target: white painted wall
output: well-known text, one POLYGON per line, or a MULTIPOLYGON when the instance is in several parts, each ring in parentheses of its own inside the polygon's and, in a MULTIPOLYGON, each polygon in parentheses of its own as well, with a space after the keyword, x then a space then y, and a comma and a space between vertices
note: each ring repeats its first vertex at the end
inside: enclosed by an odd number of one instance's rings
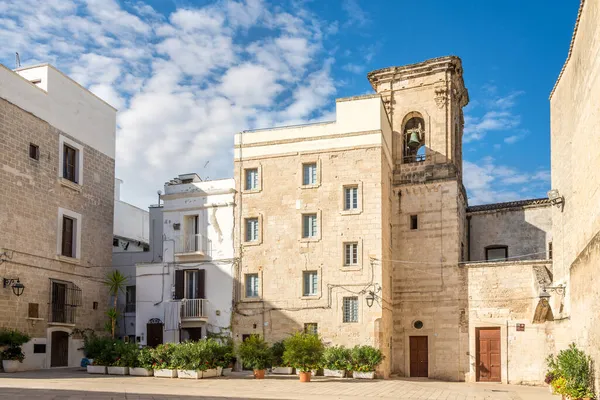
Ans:
POLYGON ((72 137, 114 159, 115 153, 116 110, 111 106, 50 65, 45 64, 27 68, 22 68, 15 72, 0 63, 0 97, 31 113, 72 137), (44 83, 41 88, 33 84, 28 79, 40 77, 44 83))
MULTIPOLYGON (((115 179, 115 194, 113 235, 125 239, 129 239, 133 242, 141 242, 147 244, 149 243, 149 212, 139 208, 120 200, 120 186, 123 182, 119 179, 115 179)), ((142 246, 136 246, 131 245, 125 250, 122 248, 113 248, 113 251, 132 251, 136 248, 140 249, 142 246)))

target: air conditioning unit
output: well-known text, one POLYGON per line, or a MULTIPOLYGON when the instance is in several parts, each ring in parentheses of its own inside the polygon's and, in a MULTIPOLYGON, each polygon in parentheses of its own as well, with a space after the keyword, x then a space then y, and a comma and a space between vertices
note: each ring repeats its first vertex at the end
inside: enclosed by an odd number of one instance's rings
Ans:
POLYGON ((180 230, 180 228, 181 224, 179 223, 174 223, 173 225, 173 229, 176 230, 180 230))

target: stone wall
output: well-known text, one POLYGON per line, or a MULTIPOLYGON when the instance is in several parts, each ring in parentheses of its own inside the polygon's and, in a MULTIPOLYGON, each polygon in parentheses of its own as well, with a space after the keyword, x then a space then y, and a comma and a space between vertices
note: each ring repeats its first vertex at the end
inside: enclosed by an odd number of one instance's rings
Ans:
POLYGON ((114 169, 114 160, 83 143, 84 155, 83 184, 78 188, 63 184, 58 176, 59 135, 72 138, 29 113, 0 98, 0 180, 3 184, 3 189, 0 193, 0 253, 4 253, 0 258, 4 277, 17 278, 26 286, 22 297, 14 296, 10 288, 0 290, 0 327, 16 328, 27 333, 40 343, 47 343, 47 357, 36 356, 39 364, 27 366, 32 368, 49 367, 50 345, 49 341, 48 306, 50 299, 50 279, 70 282, 82 290, 82 303, 76 310, 76 326, 56 326, 52 329, 90 328, 102 331, 108 297, 101 280, 111 265, 114 169), (58 215, 60 207, 82 214, 81 231, 81 253, 79 259, 67 259, 57 255, 58 215), (29 158, 29 143, 38 144, 40 152, 39 161, 29 158), (39 319, 28 318, 29 304, 37 304, 39 319))

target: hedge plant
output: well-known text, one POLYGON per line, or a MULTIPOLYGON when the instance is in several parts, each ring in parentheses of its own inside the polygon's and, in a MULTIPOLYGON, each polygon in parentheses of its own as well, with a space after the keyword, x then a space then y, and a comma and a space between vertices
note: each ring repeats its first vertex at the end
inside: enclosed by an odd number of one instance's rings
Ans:
POLYGON ((294 367, 302 372, 307 372, 319 368, 323 354, 324 346, 319 336, 314 334, 300 332, 295 334, 284 341, 285 350, 283 356, 283 361, 289 365, 294 367))

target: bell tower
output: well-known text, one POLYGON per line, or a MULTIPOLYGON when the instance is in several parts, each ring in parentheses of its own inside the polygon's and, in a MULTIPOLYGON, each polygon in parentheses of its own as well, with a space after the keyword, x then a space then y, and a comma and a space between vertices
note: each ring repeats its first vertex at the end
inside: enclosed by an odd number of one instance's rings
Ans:
POLYGON ((462 63, 458 57, 448 56, 433 59, 410 65, 380 69, 369 73, 368 77, 375 91, 381 95, 392 126, 392 156, 394 161, 391 213, 392 237, 391 256, 392 318, 393 327, 391 357, 392 372, 404 376, 416 376, 458 381, 464 380, 469 368, 468 337, 467 276, 459 264, 465 258, 466 238, 466 196, 462 181, 462 138, 464 121, 462 108, 469 102, 467 90, 464 85, 462 63))

